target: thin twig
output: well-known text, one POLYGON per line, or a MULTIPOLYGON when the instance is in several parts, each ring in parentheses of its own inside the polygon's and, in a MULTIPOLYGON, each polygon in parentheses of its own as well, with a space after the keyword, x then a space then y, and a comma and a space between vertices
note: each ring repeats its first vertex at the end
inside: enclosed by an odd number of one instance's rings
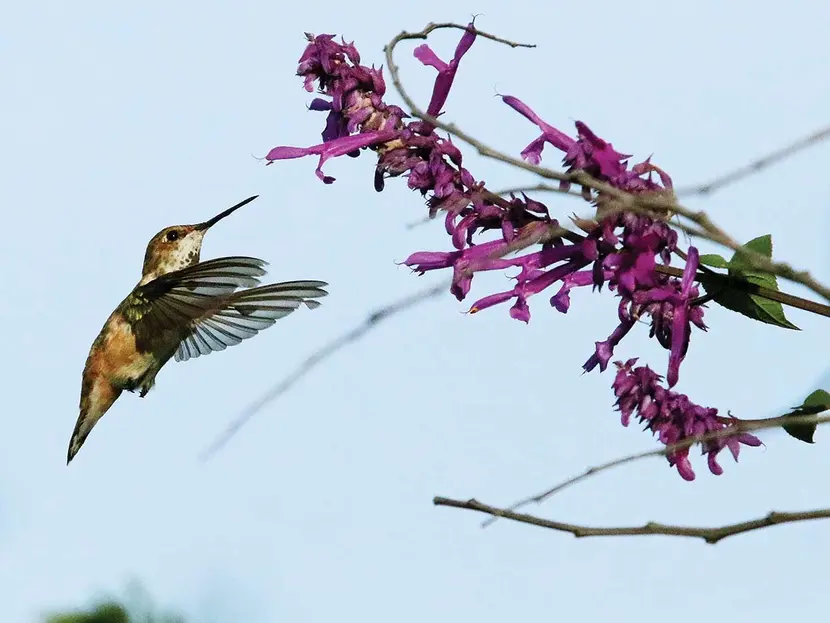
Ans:
MULTIPOLYGON (((561 482, 542 492, 519 501, 509 506, 508 510, 513 511, 533 503, 538 504, 568 488, 599 474, 620 466, 648 458, 667 455, 690 447, 694 445, 737 435, 748 432, 780 427, 785 424, 795 426, 813 424, 817 426, 830 422, 830 415, 810 414, 809 415, 783 416, 758 420, 736 420, 735 424, 723 429, 705 434, 689 437, 677 443, 653 450, 627 455, 587 469, 579 474, 561 482)), ((488 525, 495 520, 488 520, 484 525, 488 525)))
POLYGON ((481 525, 486 528, 500 518, 508 519, 570 533, 577 537, 594 536, 662 535, 700 538, 712 544, 730 536, 779 524, 825 518, 830 518, 830 509, 786 513, 772 512, 761 518, 714 528, 705 528, 678 526, 650 522, 642 526, 598 528, 549 520, 530 515, 514 512, 518 509, 531 503, 539 503, 568 488, 598 474, 623 465, 651 457, 662 456, 688 448, 695 444, 733 436, 748 432, 780 427, 784 425, 819 425, 830 422, 830 415, 810 414, 795 416, 786 416, 757 420, 740 420, 728 428, 692 437, 666 447, 621 457, 591 468, 540 493, 515 503, 506 509, 502 509, 482 504, 474 499, 465 501, 434 497, 434 504, 484 512, 491 517, 481 525))
MULTIPOLYGON (((758 296, 798 309, 830 318, 830 306, 761 285, 740 277, 716 272, 701 264, 701 271, 695 277, 696 281, 721 287, 726 289, 739 291, 758 296)), ((565 236, 572 240, 579 235, 560 226, 546 225, 542 222, 533 224, 533 229, 530 233, 516 238, 512 243, 489 254, 489 259, 499 259, 554 238, 565 236)), ((654 271, 681 278, 684 273, 683 269, 670 266, 656 265, 654 271)), ((415 222, 408 225, 408 229, 415 227, 423 222, 415 222)), ((685 254, 678 250, 678 255, 685 259, 685 254)), ((641 211, 636 206, 633 211, 641 211)), ((432 219, 426 217, 425 223, 432 219)))
POLYGON ((690 447, 698 443, 703 443, 749 432, 781 427, 785 424, 795 426, 805 424, 813 424, 820 425, 830 421, 830 415, 818 416, 813 414, 801 416, 783 416, 759 420, 739 420, 733 425, 723 429, 702 435, 694 436, 677 443, 653 450, 625 456, 588 469, 576 476, 560 483, 542 493, 529 497, 509 507, 514 510, 522 507, 530 503, 540 503, 567 488, 598 474, 622 465, 647 458, 667 455, 690 447))
POLYGON ((417 220, 406 224, 405 228, 408 230, 414 229, 421 226, 426 224, 435 219, 429 215, 417 220))
POLYGON ((369 314, 362 323, 335 339, 306 358, 296 369, 241 412, 200 456, 200 461, 206 461, 219 451, 261 409, 287 392, 305 375, 346 346, 358 340, 385 320, 431 299, 437 298, 440 294, 448 290, 449 283, 441 283, 415 293, 380 308, 369 314))
POLYGON ((513 41, 496 36, 477 29, 472 29, 468 26, 450 22, 436 23, 431 22, 423 29, 416 33, 412 33, 403 31, 392 41, 398 41, 406 39, 426 39, 433 31, 441 29, 454 29, 468 31, 474 30, 476 36, 488 39, 508 46, 512 48, 537 48, 536 44, 530 44, 513 41))
MULTIPOLYGON (((745 279, 711 271, 696 273, 695 280, 706 285, 715 285, 727 290, 735 290, 762 297, 768 300, 775 301, 788 306, 830 318, 830 305, 826 305, 756 284, 745 279)), ((654 271, 682 278, 684 272, 681 268, 661 265, 656 265, 654 271)), ((713 299, 717 296, 718 292, 713 292, 713 299)))
MULTIPOLYGON (((742 291, 822 316, 830 317, 830 306, 759 285, 744 279, 715 272, 702 264, 701 269, 707 273, 699 275, 696 280, 705 283, 719 284, 730 289, 742 291)), ((494 194, 501 196, 529 192, 550 192, 575 196, 585 200, 584 196, 578 192, 541 183, 534 186, 519 186, 498 191, 494 194)), ((617 206, 604 206, 601 218, 609 218, 617 212, 631 211, 655 217, 653 210, 634 205, 629 207, 617 206)), ((493 259, 530 247, 538 242, 537 238, 518 239, 515 245, 491 255, 493 259)), ((654 270, 678 277, 682 277, 683 269, 659 265, 654 270)), ((683 223, 673 224, 684 232, 706 238, 706 234, 683 223)), ((410 229, 429 221, 431 217, 427 217, 422 221, 416 221, 406 226, 410 229)), ((556 237, 563 232, 562 227, 555 227, 548 237, 556 237)), ((678 250, 677 254, 685 260, 685 254, 678 250)), ((591 221, 592 217, 584 217, 584 221, 591 221)))
MULTIPOLYGON (((701 272, 697 273, 695 279, 701 283, 718 285, 724 288, 744 292, 799 309, 830 318, 830 306, 757 284, 738 276, 715 272, 705 266, 701 266, 701 272)), ((547 242, 558 237, 564 237, 576 243, 582 240, 580 235, 557 225, 538 222, 525 226, 523 234, 519 235, 510 243, 488 254, 488 259, 499 259, 533 246, 547 242)), ((684 273, 683 269, 662 265, 656 265, 654 271, 681 278, 684 273)), ((472 269, 468 267, 465 271, 472 275, 472 269)), ((640 211, 636 206, 633 211, 640 211)), ((681 256, 686 255, 678 251, 681 256)))
POLYGON ((797 140, 784 147, 769 153, 727 173, 719 176, 705 183, 694 186, 685 187, 677 190, 678 196, 709 195, 726 187, 761 171, 829 138, 830 138, 830 126, 823 128, 797 140))
POLYGON ((549 192, 571 196, 580 199, 584 200, 585 198, 581 192, 571 189, 567 189, 542 183, 532 185, 526 185, 507 188, 496 191, 496 194, 501 195, 516 194, 532 192, 549 192))
POLYGON ((550 520, 487 505, 472 499, 464 501, 435 496, 433 500, 434 505, 465 509, 485 513, 493 517, 499 517, 571 534, 577 537, 637 536, 656 535, 697 538, 704 540, 707 544, 714 544, 728 537, 753 531, 780 524, 791 523, 830 518, 830 508, 795 512, 771 512, 764 516, 756 519, 717 527, 692 527, 649 522, 641 526, 613 527, 593 527, 550 520))
MULTIPOLYGON (((823 285, 806 271, 796 269, 786 263, 773 261, 761 254, 745 248, 715 224, 705 212, 692 210, 665 196, 656 194, 634 195, 595 179, 582 170, 567 173, 529 163, 488 146, 456 126, 429 115, 418 107, 402 85, 399 68, 394 61, 394 49, 402 40, 425 39, 429 33, 440 28, 470 29, 457 24, 430 24, 420 31, 416 32, 400 32, 385 48, 386 62, 393 84, 412 115, 446 132, 470 145, 481 155, 536 174, 543 178, 574 183, 604 194, 617 200, 623 209, 632 209, 636 206, 647 209, 666 211, 679 215, 696 224, 700 229, 687 230, 690 234, 702 237, 732 249, 753 267, 803 285, 830 302, 830 287, 823 285)), ((478 35, 496 41, 500 38, 475 30, 478 35)))

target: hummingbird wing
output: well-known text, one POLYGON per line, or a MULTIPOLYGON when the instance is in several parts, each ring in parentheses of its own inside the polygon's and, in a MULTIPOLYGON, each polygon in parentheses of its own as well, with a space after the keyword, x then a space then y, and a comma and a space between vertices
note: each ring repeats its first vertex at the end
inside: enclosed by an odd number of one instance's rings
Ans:
POLYGON ((285 317, 304 304, 311 309, 319 308, 320 302, 315 300, 328 294, 323 288, 328 283, 311 280, 303 280, 278 283, 240 291, 216 301, 216 305, 204 310, 203 314, 191 320, 188 334, 181 342, 175 354, 175 361, 184 361, 227 348, 255 335, 260 331, 274 324, 276 320, 285 317))
POLYGON ((236 291, 240 288, 257 286, 267 263, 259 259, 247 257, 227 257, 207 261, 163 275, 145 285, 137 287, 125 303, 125 315, 132 322, 138 350, 159 352, 171 344, 178 344, 174 359, 181 361, 226 348, 254 335, 296 309, 304 302, 310 309, 320 305, 315 299, 328 294, 322 288, 327 283, 319 281, 294 281, 236 291))
POLYGON ((183 269, 165 274, 144 285, 136 287, 123 304, 123 313, 132 326, 136 339, 136 347, 141 352, 156 351, 164 344, 177 343, 187 334, 186 330, 192 318, 201 315, 206 307, 210 306, 214 298, 230 295, 239 288, 259 285, 259 277, 265 274, 266 261, 248 257, 226 257, 206 261, 183 269))

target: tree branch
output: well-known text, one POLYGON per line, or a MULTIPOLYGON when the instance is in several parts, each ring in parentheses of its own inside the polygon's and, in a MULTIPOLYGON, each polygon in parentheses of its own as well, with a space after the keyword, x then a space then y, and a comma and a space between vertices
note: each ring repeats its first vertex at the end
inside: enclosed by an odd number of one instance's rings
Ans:
MULTIPOLYGON (((695 275, 695 280, 704 284, 710 284, 759 296, 769 300, 776 301, 785 305, 830 318, 830 306, 765 287, 741 278, 722 273, 710 272, 700 272, 695 275)), ((656 265, 654 271, 680 278, 683 276, 683 269, 675 267, 662 265, 656 265)))
POLYGON ((696 538, 704 540, 707 544, 714 544, 728 537, 757 530, 775 525, 830 518, 830 508, 795 512, 771 512, 764 516, 756 519, 717 527, 692 527, 649 522, 641 526, 611 527, 594 527, 549 520, 487 505, 472 499, 466 501, 434 496, 433 503, 437 506, 445 506, 470 510, 488 514, 493 517, 500 517, 557 531, 570 533, 576 537, 636 536, 657 535, 696 538))
POLYGON ((814 424, 818 426, 830 421, 830 415, 810 414, 809 415, 783 416, 758 420, 736 420, 735 424, 727 428, 705 434, 687 438, 680 442, 650 451, 637 453, 618 458, 588 469, 573 477, 561 482, 542 492, 519 501, 510 506, 508 510, 516 510, 532 503, 540 503, 560 492, 572 486, 608 470, 630 463, 648 458, 667 455, 690 447, 696 444, 726 438, 744 433, 780 427, 785 424, 789 426, 808 425, 814 424))
POLYGON ((534 185, 525 185, 507 188, 496 191, 496 194, 501 195, 515 194, 533 192, 553 192, 562 195, 566 195, 585 200, 584 196, 581 192, 570 189, 564 189, 557 186, 553 186, 543 183, 538 183, 534 185))
MULTIPOLYGON (((403 31, 397 35, 389 45, 393 47, 399 42, 406 39, 411 40, 415 39, 426 40, 433 31, 441 29, 454 29, 468 31, 472 29, 468 26, 450 22, 436 23, 430 22, 425 28, 417 32, 411 32, 403 31)), ((503 38, 475 29, 476 35, 508 46, 515 49, 519 47, 531 49, 537 47, 536 44, 530 44, 517 42, 503 38)))
MULTIPOLYGON (((830 302, 830 287, 823 285, 807 271, 797 270, 787 263, 773 261, 761 254, 744 248, 713 222, 705 212, 692 210, 661 194, 634 195, 593 178, 581 170, 568 173, 528 163, 492 148, 460 129, 454 124, 444 122, 427 114, 417 106, 402 84, 399 68, 394 61, 394 48, 404 40, 424 39, 433 31, 441 28, 470 29, 457 24, 436 24, 430 23, 423 30, 416 32, 401 32, 384 47, 386 62, 394 86, 413 116, 447 132, 470 145, 481 155, 536 174, 543 178, 574 183, 614 198, 618 203, 620 209, 635 211, 639 209, 662 211, 677 214, 697 225, 698 229, 686 228, 689 234, 710 240, 733 250, 753 267, 803 285, 830 302)), ((477 35, 496 41, 505 42, 499 38, 476 29, 477 35)), ((506 44, 516 47, 511 41, 506 44)))
POLYGON ((784 147, 769 153, 729 172, 700 185, 682 188, 677 190, 678 196, 711 195, 727 186, 760 172, 769 167, 785 160, 810 147, 830 138, 830 125, 795 141, 784 147))
POLYGON ((206 461, 218 452, 261 409, 287 392, 303 377, 319 365, 348 345, 357 341, 386 320, 429 300, 436 298, 448 290, 449 283, 442 283, 425 289, 391 303, 368 314, 367 318, 359 325, 348 331, 313 353, 302 362, 297 368, 240 413, 200 456, 200 461, 206 461))
POLYGON ((785 424, 794 426, 801 425, 821 425, 830 421, 830 415, 808 414, 809 415, 785 416, 756 420, 738 420, 730 427, 702 435, 690 437, 680 442, 650 451, 624 456, 586 470, 542 492, 519 501, 504 509, 484 505, 474 499, 466 501, 455 500, 438 496, 433 499, 434 504, 484 512, 492 516, 481 525, 486 528, 501 517, 569 533, 579 536, 594 536, 659 535, 694 537, 700 538, 709 543, 714 543, 726 537, 774 525, 814 519, 830 518, 830 509, 787 513, 772 512, 762 518, 715 528, 701 528, 678 526, 649 522, 643 526, 602 528, 584 526, 549 520, 515 511, 531 503, 539 503, 568 488, 599 474, 623 465, 651 457, 664 456, 697 444, 738 435, 743 433, 781 427, 785 424))

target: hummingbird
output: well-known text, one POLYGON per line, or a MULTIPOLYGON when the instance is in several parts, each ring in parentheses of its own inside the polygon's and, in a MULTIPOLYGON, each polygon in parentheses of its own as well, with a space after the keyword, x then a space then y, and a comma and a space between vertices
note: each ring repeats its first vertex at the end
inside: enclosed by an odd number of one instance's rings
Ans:
POLYGON ((327 295, 326 282, 314 280, 290 281, 261 286, 259 278, 264 275, 267 262, 257 258, 241 256, 223 257, 200 262, 200 253, 205 233, 218 222, 259 196, 255 194, 201 224, 168 226, 152 237, 147 246, 140 281, 109 317, 91 347, 83 370, 79 409, 80 413, 69 443, 67 465, 71 462, 97 423, 124 391, 137 392, 143 399, 153 386, 158 372, 169 360, 184 361, 224 349, 252 336, 304 305, 312 310, 320 306, 319 298, 327 295))

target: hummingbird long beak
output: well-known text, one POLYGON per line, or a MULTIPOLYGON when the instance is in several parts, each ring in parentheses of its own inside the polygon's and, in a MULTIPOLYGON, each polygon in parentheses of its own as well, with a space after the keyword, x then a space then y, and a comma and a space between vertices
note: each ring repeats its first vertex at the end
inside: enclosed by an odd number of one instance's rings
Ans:
POLYGON ((202 231, 207 230, 215 224, 235 211, 249 203, 258 197, 258 195, 254 195, 225 210, 219 214, 208 220, 195 226, 195 229, 202 231))

